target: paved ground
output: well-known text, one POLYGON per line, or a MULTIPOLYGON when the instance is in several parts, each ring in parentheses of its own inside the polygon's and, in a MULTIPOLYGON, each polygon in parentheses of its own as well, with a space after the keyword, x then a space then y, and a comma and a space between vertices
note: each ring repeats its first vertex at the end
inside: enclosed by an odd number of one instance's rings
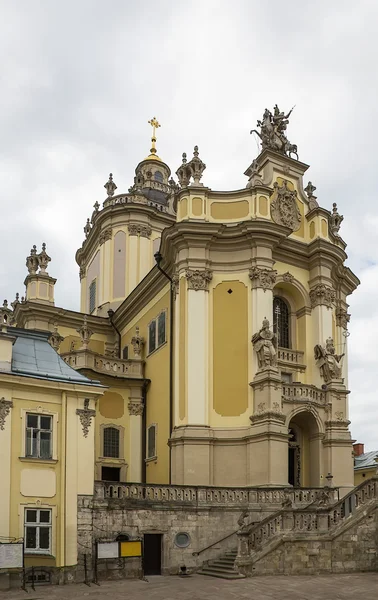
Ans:
POLYGON ((57 600, 75 600, 81 598, 100 600, 104 599, 121 600, 129 599, 136 600, 174 600, 233 600, 237 599, 264 600, 350 600, 360 598, 367 600, 378 600, 378 573, 362 573, 364 574, 287 577, 283 576, 271 577, 258 577, 242 580, 230 581, 197 575, 186 578, 172 577, 149 577, 148 582, 131 580, 102 583, 100 587, 92 584, 90 588, 82 584, 78 585, 37 587, 35 592, 29 588, 29 593, 18 591, 0 593, 0 600, 57 600))

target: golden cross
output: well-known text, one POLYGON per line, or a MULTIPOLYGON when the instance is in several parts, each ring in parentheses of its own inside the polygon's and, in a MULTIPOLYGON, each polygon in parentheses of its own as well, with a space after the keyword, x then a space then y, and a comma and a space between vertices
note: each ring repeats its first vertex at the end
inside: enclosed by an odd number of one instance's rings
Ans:
POLYGON ((157 117, 152 117, 154 118, 148 121, 148 122, 153 128, 153 132, 152 137, 155 138, 156 132, 155 134, 155 130, 161 126, 158 122, 156 118, 157 117))

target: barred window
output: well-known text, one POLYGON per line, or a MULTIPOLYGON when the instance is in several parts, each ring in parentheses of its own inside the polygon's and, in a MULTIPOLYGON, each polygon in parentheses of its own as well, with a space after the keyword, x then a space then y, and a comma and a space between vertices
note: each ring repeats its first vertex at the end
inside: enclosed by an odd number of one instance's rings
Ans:
POLYGON ((274 324, 273 329, 277 336, 278 340, 278 346, 285 348, 290 348, 289 315, 289 308, 287 304, 283 299, 279 297, 275 297, 273 303, 273 318, 274 324))
POLYGON ((28 414, 26 416, 26 456, 29 457, 43 459, 52 459, 52 417, 38 414, 28 414))
POLYGON ((51 553, 51 532, 52 522, 50 509, 30 509, 28 507, 25 511, 25 551, 33 553, 43 553, 47 554, 51 553))
POLYGON ((153 320, 149 325, 149 353, 150 353, 154 351, 156 347, 156 320, 153 320))
POLYGON ((149 353, 153 352, 154 350, 158 348, 166 342, 166 311, 164 310, 150 323, 148 327, 149 335, 149 353))
POLYGON ((147 433, 147 458, 151 458, 156 457, 157 453, 156 448, 156 425, 154 424, 149 426, 147 433))
POLYGON ((113 427, 106 427, 103 431, 103 453, 104 457, 119 458, 120 450, 120 434, 119 430, 113 427))
POLYGON ((122 356, 124 360, 128 360, 129 356, 128 355, 128 346, 123 347, 122 356))
POLYGON ((91 313, 95 310, 96 306, 96 279, 91 282, 91 283, 89 287, 89 312, 91 313))
POLYGON ((161 312, 158 318, 158 333, 157 337, 158 337, 157 345, 159 346, 166 342, 166 312, 161 312))

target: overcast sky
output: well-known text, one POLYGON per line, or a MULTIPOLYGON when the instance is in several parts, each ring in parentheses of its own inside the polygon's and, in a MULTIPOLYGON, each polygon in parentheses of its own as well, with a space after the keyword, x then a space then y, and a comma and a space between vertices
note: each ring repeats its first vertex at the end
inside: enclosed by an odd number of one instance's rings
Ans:
POLYGON ((318 202, 329 210, 335 200, 344 219, 340 233, 348 244, 349 264, 362 282, 351 300, 350 371, 352 435, 370 449, 378 449, 377 371, 378 363, 378 183, 376 176, 378 157, 378 66, 378 1, 372 0, 295 1, 219 0, 154 1, 96 0, 0 0, 1 35, 0 40, 0 158, 2 259, 0 266, 0 297, 13 300, 16 292, 24 293, 25 259, 32 245, 45 241, 52 260, 49 271, 56 279, 56 305, 79 309, 79 278, 74 256, 83 239, 83 227, 95 201, 105 200, 104 184, 111 170, 120 193, 132 185, 135 166, 150 149, 148 120, 156 115, 162 125, 158 132, 158 153, 176 172, 183 150, 190 155, 196 143, 207 166, 203 182, 211 188, 224 190, 244 187, 246 180, 243 173, 259 150, 250 132, 266 106, 272 108, 276 101, 283 111, 295 106, 288 131, 289 140, 298 145, 300 160, 311 165, 307 176, 317 187, 318 202))

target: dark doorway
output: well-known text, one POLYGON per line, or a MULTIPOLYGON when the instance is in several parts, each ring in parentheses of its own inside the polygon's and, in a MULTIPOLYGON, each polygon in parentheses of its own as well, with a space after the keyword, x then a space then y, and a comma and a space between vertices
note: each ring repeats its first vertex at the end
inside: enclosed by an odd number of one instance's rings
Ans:
POLYGON ((144 575, 161 575, 161 566, 162 538, 161 534, 144 534, 144 545, 143 549, 144 561, 144 575))
POLYGON ((120 468, 114 467, 102 467, 102 481, 107 481, 120 482, 120 468))

